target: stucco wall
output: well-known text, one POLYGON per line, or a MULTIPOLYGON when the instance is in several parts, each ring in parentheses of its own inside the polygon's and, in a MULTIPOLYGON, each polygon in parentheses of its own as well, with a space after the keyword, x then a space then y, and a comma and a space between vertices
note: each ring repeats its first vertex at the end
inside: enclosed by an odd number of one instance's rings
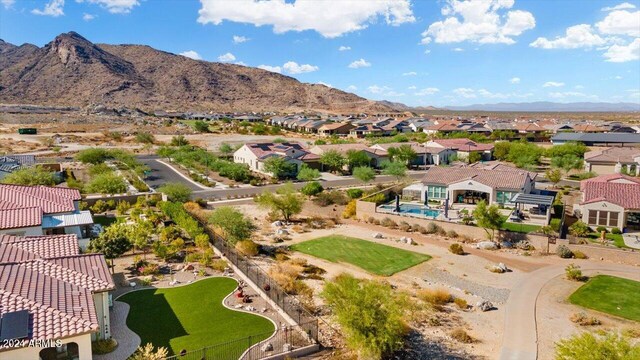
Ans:
POLYGON ((83 199, 90 207, 99 200, 106 201, 113 200, 117 203, 121 201, 129 202, 131 204, 135 204, 139 196, 140 197, 154 197, 161 201, 162 194, 158 193, 144 193, 146 194, 125 195, 103 196, 99 196, 83 199))
POLYGON ((609 228, 616 227, 620 229, 624 229, 626 217, 624 213, 624 208, 618 205, 603 201, 580 205, 580 209, 582 214, 582 221, 587 224, 593 228, 601 225, 595 224, 589 224, 589 210, 603 211, 614 212, 618 212, 618 218, 617 225, 613 226, 606 225, 602 225, 609 228))

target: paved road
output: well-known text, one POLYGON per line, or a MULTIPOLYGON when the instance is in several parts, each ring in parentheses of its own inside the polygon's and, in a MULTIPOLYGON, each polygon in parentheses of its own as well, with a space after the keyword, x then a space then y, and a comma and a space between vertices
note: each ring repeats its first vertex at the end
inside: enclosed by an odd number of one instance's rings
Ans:
POLYGON ((158 157, 151 155, 149 156, 140 156, 136 158, 151 169, 151 174, 145 178, 145 182, 152 188, 156 189, 166 183, 173 182, 182 183, 195 191, 203 189, 185 178, 169 167, 157 161, 158 157))
MULTIPOLYGON (((536 303, 540 292, 545 285, 556 277, 564 275, 566 264, 551 265, 527 274, 529 276, 521 282, 519 286, 512 289, 506 306, 505 321, 503 336, 503 342, 500 360, 536 360, 538 356, 538 333, 536 317, 536 303)), ((583 271, 596 271, 602 273, 620 274, 640 280, 640 273, 637 267, 616 264, 581 262, 580 266, 583 271)))

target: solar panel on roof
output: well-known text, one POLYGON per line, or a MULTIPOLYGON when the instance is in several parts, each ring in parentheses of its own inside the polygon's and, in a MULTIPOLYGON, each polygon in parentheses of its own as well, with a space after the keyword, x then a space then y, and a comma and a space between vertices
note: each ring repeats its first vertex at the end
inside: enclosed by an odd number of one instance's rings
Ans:
POLYGON ((2 316, 0 326, 0 341, 6 340, 21 339, 27 338, 29 333, 29 312, 26 310, 21 310, 19 311, 11 312, 2 316))

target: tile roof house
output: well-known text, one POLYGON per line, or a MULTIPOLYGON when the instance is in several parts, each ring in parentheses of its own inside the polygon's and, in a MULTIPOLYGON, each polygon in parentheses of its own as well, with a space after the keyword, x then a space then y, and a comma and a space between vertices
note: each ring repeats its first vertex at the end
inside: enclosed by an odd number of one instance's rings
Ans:
POLYGON ((583 196, 578 208, 583 222, 593 227, 602 226, 623 229, 640 229, 640 179, 622 174, 609 174, 600 176, 582 181, 580 187, 583 196))
POLYGON ((356 138, 363 138, 369 135, 378 136, 382 136, 385 132, 382 127, 372 124, 364 124, 351 129, 349 132, 349 137, 356 138))
MULTIPOLYGON (((87 360, 92 358, 91 351, 91 341, 98 338, 107 339, 111 337, 109 311, 110 297, 109 293, 115 286, 103 255, 99 254, 79 254, 76 235, 30 236, 23 236, 0 235, 0 322, 5 323, 23 313, 28 321, 21 324, 14 324, 12 330, 23 326, 21 340, 45 341, 38 346, 7 348, 0 349, 0 359, 39 359, 58 358, 87 360), (57 344, 46 342, 56 340, 57 344)), ((0 326, 0 339, 12 338, 14 332, 4 334, 6 326, 0 326)))
POLYGON ((347 122, 330 122, 324 124, 318 129, 318 133, 324 136, 339 135, 348 135, 351 129, 355 128, 355 126, 347 122))
POLYGON ((417 156, 412 163, 412 165, 422 166, 423 165, 431 165, 433 164, 438 165, 441 163, 441 159, 445 157, 448 150, 449 149, 437 147, 428 147, 415 142, 408 142, 404 143, 390 143, 376 144, 369 147, 372 149, 378 149, 388 151, 389 148, 396 148, 404 145, 409 146, 414 150, 417 156))
POLYGON ((624 147, 615 147, 590 151, 584 154, 585 171, 590 172, 594 172, 599 175, 619 173, 624 169, 629 174, 640 175, 640 148, 624 147))
POLYGON ((247 164, 251 170, 265 174, 271 175, 264 170, 264 166, 267 159, 274 157, 279 157, 291 164, 294 164, 296 168, 296 173, 304 163, 313 168, 318 167, 319 156, 310 152, 301 144, 294 142, 285 142, 283 143, 247 143, 234 152, 234 162, 238 163, 247 164))
POLYGON ((505 165, 488 167, 472 166, 434 167, 427 170, 422 181, 422 201, 426 198, 433 200, 443 201, 448 197, 452 203, 475 203, 480 200, 484 200, 491 204, 502 204, 509 203, 513 196, 518 193, 530 194, 535 187, 535 174, 505 165))
POLYGON ((353 143, 349 144, 334 144, 316 145, 310 148, 309 151, 321 157, 326 151, 336 151, 345 156, 346 156, 349 151, 363 151, 370 159, 370 166, 374 167, 379 167, 384 162, 388 160, 388 156, 387 151, 381 148, 369 147, 364 144, 358 143, 353 143))
POLYGON ((467 159, 471 153, 477 153, 481 155, 481 160, 485 161, 492 160, 493 154, 494 144, 488 144, 478 143, 466 138, 457 138, 453 139, 436 139, 426 142, 425 146, 429 147, 449 149, 453 150, 459 159, 467 159))
POLYGON ((80 192, 76 189, 41 186, 28 186, 0 184, 0 234, 29 235, 75 234, 81 239, 81 246, 86 247, 89 238, 88 233, 93 225, 93 219, 90 212, 79 210, 80 192))

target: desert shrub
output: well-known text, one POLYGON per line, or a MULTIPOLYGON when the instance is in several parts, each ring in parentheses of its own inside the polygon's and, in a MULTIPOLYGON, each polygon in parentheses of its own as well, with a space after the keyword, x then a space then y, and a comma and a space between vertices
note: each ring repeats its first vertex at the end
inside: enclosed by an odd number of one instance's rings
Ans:
POLYGON ((444 289, 440 288, 434 289, 423 289, 417 292, 417 297, 423 301, 433 305, 444 305, 453 301, 453 297, 449 292, 444 289))
POLYGON ((582 281, 584 278, 581 271, 580 267, 574 264, 569 264, 565 269, 565 274, 567 278, 567 279, 575 281, 582 281))
POLYGON ((426 228, 425 228, 421 225, 417 224, 413 224, 412 226, 412 230, 413 232, 417 232, 422 234, 426 234, 426 228))
POLYGON ((151 275, 155 275, 159 273, 159 268, 157 264, 148 264, 147 266, 139 268, 138 270, 139 274, 144 276, 151 275))
POLYGON ((579 220, 573 224, 569 227, 569 231, 571 235, 582 237, 587 236, 591 231, 591 230, 588 225, 583 222, 579 220))
POLYGON ((559 245, 556 250, 556 253, 559 257, 564 258, 572 258, 573 256, 573 252, 565 245, 559 245))
POLYGON ((243 240, 237 242, 235 247, 237 251, 246 256, 256 256, 259 252, 259 245, 254 242, 250 240, 243 240))
POLYGON ((612 235, 613 234, 622 234, 622 232, 619 228, 615 227, 611 230, 612 235))
POLYGON ((640 344, 634 344, 626 337, 620 335, 616 332, 603 333, 598 335, 588 332, 584 332, 562 340, 555 344, 556 351, 555 354, 555 359, 560 360, 586 359, 603 360, 617 360, 638 359, 640 356, 640 344))
POLYGON ((343 212, 342 215, 344 219, 350 218, 356 215, 356 200, 353 200, 348 203, 343 212))
POLYGON ((450 332, 450 336, 455 340, 462 343, 472 343, 475 341, 464 329, 460 328, 456 328, 450 332))
POLYGON ((275 260, 279 262, 281 262, 289 260, 289 256, 287 254, 283 253, 276 253, 275 256, 275 260))
POLYGON ((300 191, 305 195, 310 196, 314 196, 322 192, 324 189, 320 183, 316 181, 312 181, 303 186, 300 191))
POLYGON ((603 230, 606 234, 608 232, 607 228, 603 226, 598 226, 596 229, 596 230, 599 234, 603 232, 603 230))
POLYGON ((468 308, 468 304, 466 300, 461 298, 456 298, 455 297, 454 302, 458 307, 459 308, 464 310, 468 308))
POLYGON ((454 243, 449 246, 449 251, 454 254, 458 255, 462 255, 464 254, 464 250, 462 246, 458 243, 454 243))
POLYGON ((112 339, 100 339, 92 342, 91 349, 93 354, 99 355, 111 353, 113 351, 114 351, 118 344, 115 340, 111 338, 112 339))
POLYGON ((446 232, 446 236, 450 237, 451 238, 457 238, 458 236, 457 232, 453 230, 450 230, 446 232))
POLYGON ((378 205, 383 203, 387 201, 387 196, 383 193, 378 193, 362 199, 363 201, 372 202, 376 203, 378 205))
POLYGON ((97 200, 90 208, 90 209, 93 213, 97 213, 97 214, 106 212, 108 210, 108 206, 106 202, 102 200, 97 200))
POLYGON ((381 225, 388 228, 393 229, 397 228, 397 223, 388 217, 386 217, 381 221, 381 225))
POLYGON ((123 201, 119 201, 116 207, 117 214, 121 216, 125 215, 127 212, 131 207, 132 206, 128 203, 130 202, 123 201))
POLYGON ((575 313, 571 315, 570 319, 572 322, 577 324, 581 326, 591 326, 600 325, 601 321, 595 317, 589 316, 583 312, 579 312, 581 313, 575 313))
POLYGON ((379 219, 374 219, 374 222, 372 222, 376 225, 380 225, 381 223, 379 219))
POLYGON ((226 261, 221 259, 214 259, 216 260, 212 260, 210 264, 210 267, 214 270, 222 272, 228 267, 228 265, 226 261))
POLYGON ((586 259, 588 258, 587 255, 582 252, 578 250, 574 250, 573 253, 574 258, 577 259, 586 259))
POLYGON ((623 330, 622 333, 626 337, 635 339, 640 338, 640 327, 631 327, 623 330))
POLYGON ((352 199, 357 199, 361 198, 364 192, 362 189, 356 188, 354 189, 348 189, 346 192, 348 196, 352 199))
POLYGON ((427 234, 436 234, 440 228, 440 226, 432 222, 427 225, 426 230, 427 234))
POLYGON ((412 226, 405 221, 401 221, 399 225, 399 229, 403 231, 408 232, 412 231, 412 226))
POLYGON ((370 215, 367 219, 367 222, 373 224, 375 222, 375 218, 371 216, 370 215))

